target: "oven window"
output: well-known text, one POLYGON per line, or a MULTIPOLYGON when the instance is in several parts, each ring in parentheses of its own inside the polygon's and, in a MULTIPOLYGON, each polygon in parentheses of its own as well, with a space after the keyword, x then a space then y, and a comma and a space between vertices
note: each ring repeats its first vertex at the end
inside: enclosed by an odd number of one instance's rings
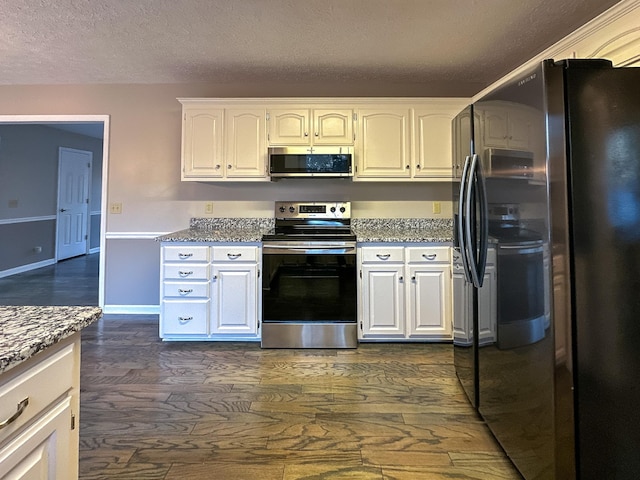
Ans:
POLYGON ((263 321, 307 321, 356 322, 356 276, 355 255, 330 254, 326 255, 289 255, 266 254, 263 258, 263 321))

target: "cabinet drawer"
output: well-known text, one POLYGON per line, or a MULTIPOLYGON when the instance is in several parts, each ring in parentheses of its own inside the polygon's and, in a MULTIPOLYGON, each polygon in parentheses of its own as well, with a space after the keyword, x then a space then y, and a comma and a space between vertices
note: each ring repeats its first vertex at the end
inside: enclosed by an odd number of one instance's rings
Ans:
POLYGON ((209 252, 210 248, 207 246, 181 246, 163 246, 163 260, 166 261, 195 262, 209 262, 209 252))
POLYGON ((65 347, 61 350, 37 363, 33 367, 19 375, 0 387, 0 423, 16 415, 19 411, 23 411, 15 420, 0 431, 0 441, 5 439, 41 413, 59 397, 72 388, 75 369, 74 364, 75 360, 74 349, 75 343, 65 347), (28 402, 22 402, 27 398, 28 402))
POLYGON ((164 297, 187 298, 199 297, 204 298, 208 298, 209 294, 209 282, 164 282, 163 287, 163 293, 164 297))
POLYGON ((404 247, 399 246, 397 247, 363 247, 361 251, 362 253, 362 263, 375 262, 382 262, 386 263, 397 262, 404 262, 404 247))
POLYGON ((174 301, 169 300, 163 301, 162 310, 162 334, 207 334, 209 304, 209 300, 197 301, 174 301))
POLYGON ((409 263, 419 263, 450 262, 450 247, 441 246, 439 247, 407 247, 407 257, 409 263))
POLYGON ((166 280, 208 280, 209 276, 208 264, 191 264, 187 265, 181 264, 169 264, 163 266, 163 278, 166 280))
POLYGON ((244 262, 248 261, 255 262, 258 260, 258 247, 252 246, 222 246, 213 248, 213 261, 216 262, 227 261, 244 262))

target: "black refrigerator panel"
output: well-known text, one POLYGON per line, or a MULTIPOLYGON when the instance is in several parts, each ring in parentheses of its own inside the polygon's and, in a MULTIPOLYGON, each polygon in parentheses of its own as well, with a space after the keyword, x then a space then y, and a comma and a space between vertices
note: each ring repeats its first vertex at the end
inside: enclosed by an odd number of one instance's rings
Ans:
POLYGON ((460 192, 462 172, 473 152, 473 106, 468 106, 452 121, 452 131, 455 178, 452 184, 452 191, 454 218, 453 284, 453 329, 454 361, 457 376, 471 404, 477 408, 478 403, 477 338, 475 334, 477 327, 477 317, 474 313, 474 297, 473 286, 467 279, 465 275, 461 249, 462 233, 462 217, 464 213, 460 211, 460 192))
POLYGON ((543 65, 539 65, 474 104, 474 110, 481 120, 473 125, 476 151, 485 164, 487 201, 489 214, 489 233, 496 241, 496 261, 497 291, 494 309, 479 309, 478 324, 487 326, 478 350, 479 411, 494 435, 523 476, 528 479, 555 479, 554 450, 554 340, 551 310, 551 288, 549 238, 549 218, 546 127, 547 116, 543 65), (491 154, 497 149, 510 158, 508 162, 495 162, 491 154), (500 171, 501 165, 508 165, 509 171, 500 171))
POLYGON ((640 471, 640 456, 637 451, 640 440, 640 387, 637 380, 640 367, 640 90, 640 68, 598 69, 573 68, 570 60, 565 71, 569 171, 568 184, 570 263, 572 304, 576 439, 578 477, 582 479, 636 479, 640 471))

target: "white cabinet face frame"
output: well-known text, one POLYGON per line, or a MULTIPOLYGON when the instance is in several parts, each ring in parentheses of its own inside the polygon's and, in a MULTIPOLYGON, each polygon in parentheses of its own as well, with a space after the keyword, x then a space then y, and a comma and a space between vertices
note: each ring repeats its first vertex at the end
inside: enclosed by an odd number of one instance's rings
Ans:
POLYGON ((333 146, 344 145, 353 145, 354 141, 354 114, 353 109, 313 109, 313 137, 312 142, 316 145, 329 145, 333 146))
POLYGON ((310 124, 310 109, 268 109, 268 139, 269 145, 282 145, 286 146, 299 145, 307 145, 311 143, 310 124))
POLYGON ((421 108, 414 110, 414 117, 413 121, 414 129, 414 158, 412 170, 413 177, 420 178, 428 178, 433 177, 446 179, 453 177, 453 162, 452 151, 453 147, 452 134, 452 121, 455 116, 453 112, 441 112, 421 108))

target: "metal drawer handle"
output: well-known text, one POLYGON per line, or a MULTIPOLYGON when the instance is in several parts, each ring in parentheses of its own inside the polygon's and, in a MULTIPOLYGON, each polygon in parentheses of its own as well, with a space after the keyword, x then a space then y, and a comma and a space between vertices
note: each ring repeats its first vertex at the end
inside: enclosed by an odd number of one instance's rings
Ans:
POLYGON ((237 253, 233 254, 234 253, 228 253, 227 256, 230 259, 236 259, 240 257, 241 257, 241 253, 237 253))
POLYGON ((376 254, 377 257, 382 260, 388 260, 390 258, 390 254, 376 254))
POLYGON ((436 259, 437 255, 438 254, 422 254, 423 257, 428 260, 432 260, 436 259))
POLYGON ((180 294, 188 294, 193 292, 193 289, 180 289, 178 290, 180 294))
POLYGON ((188 276, 193 274, 193 271, 179 271, 179 275, 183 277, 188 276))
POLYGON ((178 318, 181 323, 185 323, 191 320, 193 320, 193 318, 192 316, 186 317, 179 316, 178 318))
POLYGON ((193 253, 180 253, 177 255, 181 258, 189 258, 193 256, 193 253))
POLYGON ((12 423, 20 417, 28 405, 29 403, 29 396, 20 401, 17 405, 17 410, 12 416, 5 420, 0 423, 0 430, 12 423))

